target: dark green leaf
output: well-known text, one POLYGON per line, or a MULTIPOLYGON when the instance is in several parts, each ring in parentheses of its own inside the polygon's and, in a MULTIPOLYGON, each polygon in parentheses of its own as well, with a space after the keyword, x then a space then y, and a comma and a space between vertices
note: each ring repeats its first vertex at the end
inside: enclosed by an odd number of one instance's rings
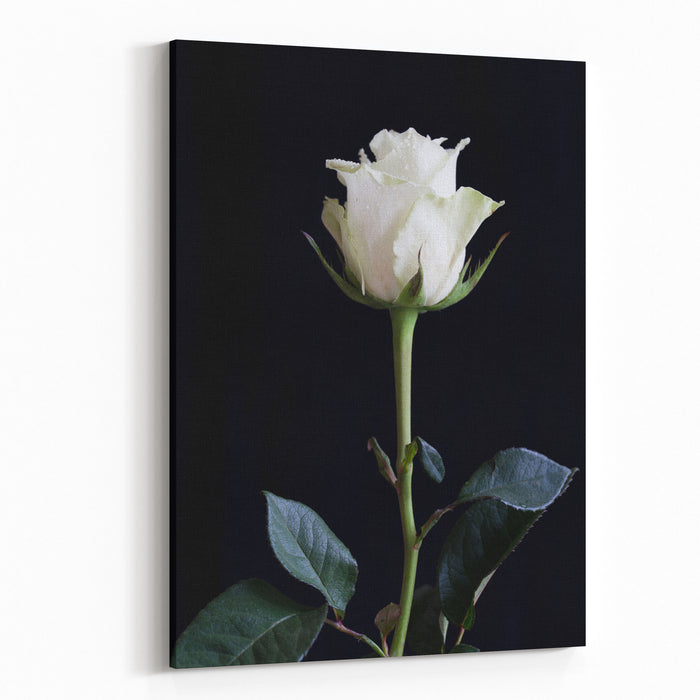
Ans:
POLYGON ((374 622, 375 625, 380 632, 383 638, 386 638, 389 633, 394 629, 399 619, 401 612, 401 606, 392 602, 380 610, 375 617, 374 622))
POLYGON ((498 453, 490 460, 481 466, 464 485, 460 492, 456 503, 489 498, 495 498, 515 508, 530 510, 542 510, 551 504, 565 489, 576 470, 571 470, 540 454, 524 448, 511 448, 498 453))
POLYGON ((464 653, 479 652, 480 650, 473 646, 465 644, 460 644, 451 649, 449 653, 464 653))
POLYGON ((443 610, 449 621, 459 626, 465 626, 470 609, 483 589, 485 582, 521 540, 543 511, 516 510, 496 500, 477 501, 459 520, 445 542, 438 565, 438 587, 443 610))
POLYGON ((345 611, 348 602, 354 593, 358 570, 356 562, 347 548, 330 529, 318 514, 307 506, 298 502, 281 498, 269 492, 265 492, 268 508, 268 533, 273 550, 278 560, 292 576, 320 591, 331 606, 341 614, 345 611))
POLYGON ((252 579, 234 585, 212 601, 201 611, 178 639, 172 657, 172 667, 183 668, 301 661, 315 640, 324 622, 327 610, 325 603, 318 608, 311 608, 297 604, 262 580, 252 579))
POLYGON ((436 449, 420 437, 416 437, 415 441, 417 448, 417 452, 416 459, 429 477, 437 483, 441 483, 445 475, 445 467, 441 456, 436 449))
POLYGON ((441 611, 439 595, 436 588, 425 584, 415 590, 406 640, 412 651, 418 654, 438 654, 443 653, 445 636, 447 628, 441 621, 441 611))

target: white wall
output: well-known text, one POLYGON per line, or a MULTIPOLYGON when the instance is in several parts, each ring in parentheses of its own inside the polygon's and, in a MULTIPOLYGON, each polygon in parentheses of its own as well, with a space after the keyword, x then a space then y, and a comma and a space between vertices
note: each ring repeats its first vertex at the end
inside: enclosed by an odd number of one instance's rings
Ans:
POLYGON ((552 698, 692 697, 698 641, 698 412, 700 339, 698 319, 699 188, 698 19, 693 2, 425 1, 280 2, 27 0, 4 6, 0 23, 0 487, 0 696, 7 698, 188 698, 428 696, 552 698), (165 42, 174 38, 587 60, 588 64, 588 648, 479 655, 471 657, 174 672, 167 669, 167 106, 165 42))

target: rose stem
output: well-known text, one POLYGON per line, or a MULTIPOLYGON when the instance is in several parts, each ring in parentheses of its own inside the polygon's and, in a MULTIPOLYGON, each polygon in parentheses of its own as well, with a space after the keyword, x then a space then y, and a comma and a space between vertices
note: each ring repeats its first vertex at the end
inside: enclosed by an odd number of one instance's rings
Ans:
POLYGON ((390 652, 391 656, 402 656, 406 637, 414 591, 419 550, 415 546, 417 539, 413 510, 411 483, 413 466, 411 462, 402 465, 405 455, 406 447, 411 441, 411 362, 413 333, 419 311, 409 308, 396 307, 391 309, 390 314, 392 323, 397 422, 397 451, 396 466, 398 474, 397 490, 402 528, 404 551, 403 579, 400 599, 401 613, 394 633, 390 652))
POLYGON ((323 622, 337 630, 352 637, 358 641, 362 641, 375 651, 379 657, 385 657, 386 655, 382 649, 378 645, 365 635, 345 627, 341 620, 333 621, 335 620, 327 619, 323 622))

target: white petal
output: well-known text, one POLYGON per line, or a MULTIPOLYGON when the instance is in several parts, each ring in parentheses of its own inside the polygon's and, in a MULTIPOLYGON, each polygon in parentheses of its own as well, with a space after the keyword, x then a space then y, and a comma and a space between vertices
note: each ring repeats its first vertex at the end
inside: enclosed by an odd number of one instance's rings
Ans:
POLYGON ((374 137, 370 145, 377 158, 374 168, 398 178, 421 185, 430 185, 432 180, 436 173, 442 171, 449 161, 450 154, 442 148, 440 139, 434 140, 420 135, 412 128, 401 134, 393 132, 381 132, 374 137))
POLYGON ((363 295, 365 292, 365 287, 364 274, 355 245, 353 243, 348 227, 345 208, 339 204, 338 200, 325 198, 322 214, 322 221, 340 248, 347 264, 361 284, 363 295))
POLYGON ((448 197, 455 193, 456 189, 456 170, 457 160, 460 153, 470 142, 470 138, 465 138, 460 141, 454 149, 446 149, 447 158, 442 167, 434 172, 431 180, 429 184, 437 194, 444 197, 448 197))
POLYGON ((393 301, 402 289, 394 276, 393 264, 394 256, 393 247, 397 232, 403 226, 414 203, 419 197, 430 192, 429 188, 416 186, 376 171, 368 165, 363 165, 354 173, 344 173, 347 189, 346 219, 350 238, 357 255, 357 264, 361 268, 367 290, 379 298, 388 301, 393 301))
POLYGON ((343 184, 346 185, 345 174, 348 173, 355 173, 361 166, 357 163, 340 159, 328 159, 326 162, 326 168, 336 170, 339 181, 343 184))
POLYGON ((383 158, 395 148, 397 141, 401 135, 396 132, 397 131, 383 129, 374 136, 370 143, 370 148, 377 160, 383 158))
POLYGON ((325 197, 322 213, 322 222, 331 234, 338 245, 342 250, 342 243, 341 222, 345 217, 345 210, 339 203, 337 199, 332 199, 325 197))
POLYGON ((473 189, 462 187, 452 197, 445 198, 430 194, 421 197, 413 207, 393 246, 395 256, 394 271, 398 285, 402 288, 418 270, 418 254, 423 268, 426 305, 434 304, 442 300, 452 289, 456 283, 464 261, 464 249, 482 222, 502 204, 495 201, 473 189))
POLYGON ((343 159, 326 159, 326 167, 330 169, 339 170, 337 171, 353 172, 357 170, 361 165, 352 161, 348 161, 343 159))

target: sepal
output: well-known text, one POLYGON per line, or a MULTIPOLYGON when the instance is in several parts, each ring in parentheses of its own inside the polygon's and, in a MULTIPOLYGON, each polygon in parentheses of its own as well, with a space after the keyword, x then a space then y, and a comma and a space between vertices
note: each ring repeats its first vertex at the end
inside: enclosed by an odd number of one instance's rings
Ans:
POLYGON ((496 252, 509 233, 503 234, 486 259, 477 265, 469 275, 469 268, 472 257, 468 258, 460 273, 459 279, 450 293, 441 301, 436 304, 425 306, 426 295, 423 286, 423 270, 419 255, 419 269, 392 303, 379 299, 366 291, 363 293, 361 284, 345 262, 342 263, 342 275, 337 272, 326 259, 314 239, 302 230, 304 235, 333 281, 349 299, 374 309, 415 308, 421 313, 442 310, 462 300, 474 289, 493 259, 496 252))
POLYGON ((424 308, 426 295, 423 284, 424 279, 423 268, 420 259, 420 252, 417 260, 419 264, 418 270, 405 286, 404 288, 393 304, 393 306, 408 307, 413 307, 424 308))
POLYGON ((380 300, 368 293, 363 294, 360 286, 357 280, 348 267, 344 264, 344 273, 345 277, 341 276, 328 262, 323 255, 319 247, 313 238, 308 233, 301 231, 304 235, 333 281, 346 296, 352 300, 374 309, 386 309, 391 308, 392 304, 380 300))

